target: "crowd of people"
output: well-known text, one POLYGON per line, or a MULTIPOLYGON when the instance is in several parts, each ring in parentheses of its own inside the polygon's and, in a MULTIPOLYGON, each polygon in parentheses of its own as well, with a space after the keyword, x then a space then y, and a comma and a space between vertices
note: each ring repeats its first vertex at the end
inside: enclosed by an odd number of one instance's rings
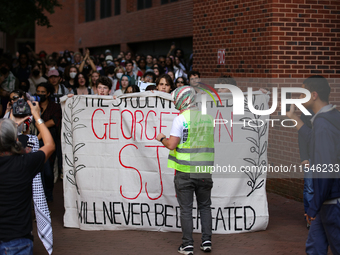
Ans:
MULTIPOLYGON (((200 73, 191 69, 190 61, 185 61, 183 51, 173 46, 167 55, 154 56, 150 55, 134 55, 130 52, 120 52, 117 56, 113 56, 111 50, 93 57, 87 48, 84 56, 78 52, 65 51, 61 54, 55 52, 50 55, 43 51, 37 54, 29 48, 19 54, 17 60, 4 55, 0 60, 0 94, 1 98, 0 147, 0 255, 12 248, 25 247, 25 254, 32 254, 31 216, 30 205, 32 198, 32 182, 38 172, 42 172, 42 181, 47 202, 53 200, 53 186, 56 177, 62 176, 62 157, 60 137, 62 112, 60 105, 60 98, 65 95, 93 95, 117 97, 127 93, 136 93, 149 90, 155 90, 172 94, 175 106, 181 113, 175 120, 169 138, 161 132, 156 139, 170 150, 168 166, 176 169, 175 188, 177 197, 181 210, 181 222, 183 234, 182 243, 178 250, 181 254, 193 254, 192 223, 192 199, 195 192, 200 211, 202 226, 202 242, 200 247, 203 251, 210 252, 212 248, 211 237, 211 198, 212 180, 210 175, 194 178, 190 177, 190 166, 202 159, 202 154, 206 157, 202 164, 214 164, 214 131, 210 124, 214 122, 208 117, 197 115, 193 125, 201 123, 210 123, 198 130, 196 136, 184 135, 186 133, 191 134, 190 124, 182 126, 184 122, 190 123, 189 114, 193 109, 196 92, 195 88, 200 81, 200 73), (18 119, 13 113, 13 107, 21 100, 27 101, 33 115, 18 119), (202 148, 186 142, 198 136, 207 136, 202 148), (23 153, 23 146, 25 142, 26 152, 31 152, 29 140, 37 148, 35 153, 23 153), (195 160, 187 157, 187 153, 196 153, 199 157, 195 160), (54 169, 58 170, 56 175, 54 169)), ((307 121, 302 115, 302 120, 295 114, 293 106, 287 116, 296 121, 298 129, 302 163, 308 170, 310 165, 325 165, 328 172, 340 164, 340 114, 329 102, 330 87, 326 79, 321 76, 314 76, 305 80, 303 87, 311 92, 311 99, 303 105, 315 115, 307 121)), ((306 191, 305 214, 310 230, 305 251, 309 254, 326 254, 329 245, 334 254, 339 254, 340 178, 331 176, 322 177, 306 176, 306 189, 313 189, 313 193, 306 191)), ((221 83, 236 85, 236 81, 230 77, 222 77, 221 83)), ((51 251, 51 244, 47 242, 46 250, 51 251)))
POLYGON ((84 56, 79 52, 73 52, 66 50, 62 53, 54 52, 49 55, 43 50, 38 55, 29 48, 19 53, 18 58, 13 59, 10 57, 3 56, 0 61, 0 73, 2 117, 6 110, 9 99, 9 93, 15 89, 20 89, 32 95, 36 93, 36 88, 39 83, 47 83, 53 86, 54 92, 50 95, 58 101, 58 97, 67 94, 81 95, 92 94, 100 94, 97 90, 97 79, 100 77, 108 77, 112 84, 109 95, 119 95, 131 91, 135 92, 142 82, 152 85, 147 90, 158 90, 156 83, 163 74, 168 74, 171 78, 170 88, 164 91, 168 92, 172 91, 175 87, 187 84, 188 75, 192 68, 189 62, 185 61, 182 49, 175 49, 174 44, 167 55, 161 55, 157 57, 150 55, 135 54, 134 58, 131 52, 121 52, 117 56, 113 56, 110 50, 106 50, 104 54, 90 55, 88 48, 84 56), (130 90, 126 90, 128 86, 132 86, 130 90))
MULTIPOLYGON (((60 98, 65 95, 110 95, 116 97, 126 93, 135 93, 150 90, 156 90, 169 93, 178 87, 188 84, 190 76, 196 77, 199 73, 191 70, 190 61, 185 61, 183 50, 177 49, 172 45, 167 55, 154 56, 150 54, 146 55, 138 54, 134 55, 130 52, 120 52, 117 56, 113 56, 112 52, 108 50, 101 54, 91 55, 88 48, 83 56, 80 52, 74 52, 66 50, 62 53, 54 52, 49 55, 43 50, 36 54, 29 46, 17 54, 17 58, 12 59, 12 56, 4 54, 0 59, 0 117, 8 117, 14 102, 21 98, 26 100, 38 95, 42 116, 53 137, 56 145, 56 151, 49 160, 50 164, 45 166, 49 168, 47 176, 44 180, 44 186, 48 200, 53 200, 52 192, 53 188, 53 169, 58 169, 58 175, 62 174, 60 134, 61 126, 61 115, 60 98)), ((24 128, 27 132, 35 134, 40 138, 33 121, 32 125, 26 123, 24 128)))
POLYGON ((43 242, 48 252, 52 252, 53 243, 51 235, 47 235, 41 227, 48 226, 51 230, 51 223, 47 203, 53 200, 53 187, 56 180, 62 176, 61 127, 62 113, 60 103, 60 98, 65 95, 89 95, 110 96, 114 98, 127 93, 136 93, 149 90, 170 93, 176 89, 189 83, 191 78, 200 76, 199 72, 192 71, 189 63, 185 62, 183 51, 172 46, 167 56, 137 55, 133 57, 131 52, 122 52, 115 58, 109 49, 105 53, 92 57, 88 49, 84 55, 78 52, 65 51, 61 54, 55 52, 49 55, 42 51, 38 54, 34 53, 30 47, 17 54, 17 58, 4 54, 0 59, 0 112, 1 116, 0 127, 0 158, 3 162, 1 170, 2 175, 9 170, 11 164, 16 163, 16 170, 8 179, 1 178, 7 182, 5 186, 1 181, 1 188, 7 189, 0 196, 0 220, 5 228, 0 228, 0 253, 23 246, 23 254, 32 254, 33 245, 31 231, 32 227, 30 206, 26 203, 32 200, 32 192, 27 191, 33 187, 33 201, 40 200, 34 204, 36 213, 39 237, 43 242), (13 107, 21 100, 27 102, 33 115, 23 118, 13 116, 13 107), (7 231, 15 221, 12 216, 18 208, 18 204, 25 205, 17 225, 8 235, 7 231), (40 151, 45 153, 33 153, 22 160, 17 158, 23 153, 40 151), (24 189, 13 192, 20 184, 24 189), (11 208, 4 208, 3 201, 11 208), (22 174, 25 169, 29 170, 26 175, 22 174), (43 194, 34 191, 43 189, 43 194), (19 178, 20 182, 16 183, 14 178, 19 178), (10 155, 9 162, 5 156, 10 155), (15 142, 18 138, 20 143, 15 142))

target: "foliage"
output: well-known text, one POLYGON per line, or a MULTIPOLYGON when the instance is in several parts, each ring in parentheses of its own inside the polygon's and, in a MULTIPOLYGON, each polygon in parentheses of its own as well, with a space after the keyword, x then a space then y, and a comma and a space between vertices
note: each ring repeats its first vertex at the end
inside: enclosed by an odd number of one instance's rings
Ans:
POLYGON ((45 14, 48 13, 53 14, 56 6, 61 8, 61 4, 56 0, 0 0, 0 31, 10 34, 28 32, 26 31, 34 29, 35 22, 38 26, 43 26, 52 27, 48 18, 45 14))

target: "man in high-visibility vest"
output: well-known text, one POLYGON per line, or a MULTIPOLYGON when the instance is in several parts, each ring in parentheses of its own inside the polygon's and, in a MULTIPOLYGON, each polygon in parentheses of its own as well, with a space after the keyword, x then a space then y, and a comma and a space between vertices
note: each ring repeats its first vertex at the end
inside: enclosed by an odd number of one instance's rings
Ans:
POLYGON ((167 140, 165 135, 161 133, 157 135, 157 140, 170 150, 168 161, 168 167, 176 170, 174 181, 177 199, 180 207, 180 213, 182 232, 182 245, 178 248, 178 252, 182 254, 192 255, 194 250, 192 234, 193 230, 193 219, 192 215, 193 203, 193 195, 196 194, 197 206, 200 214, 202 233, 202 241, 200 248, 207 253, 211 251, 212 220, 211 211, 211 190, 213 185, 210 170, 214 163, 214 135, 213 118, 209 115, 202 115, 195 106, 196 93, 193 87, 187 86, 177 88, 172 94, 176 110, 180 110, 180 114, 174 119, 169 138, 167 140))

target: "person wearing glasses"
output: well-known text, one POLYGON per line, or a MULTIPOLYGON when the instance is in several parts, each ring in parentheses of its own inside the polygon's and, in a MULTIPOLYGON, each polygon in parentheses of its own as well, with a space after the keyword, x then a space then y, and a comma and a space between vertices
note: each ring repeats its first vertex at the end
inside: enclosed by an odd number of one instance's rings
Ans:
POLYGON ((181 77, 179 77, 175 80, 175 84, 176 88, 181 87, 185 85, 186 85, 186 81, 185 78, 181 77))
POLYGON ((159 56, 158 61, 158 66, 162 69, 162 73, 166 73, 167 72, 166 65, 166 61, 165 56, 161 56, 163 55, 159 56))
POLYGON ((17 89, 19 90, 15 90, 11 92, 10 91, 9 99, 9 103, 8 101, 6 111, 3 118, 10 118, 10 112, 12 108, 14 102, 15 102, 20 98, 24 99, 26 102, 28 99, 27 95, 23 90, 17 89))
POLYGON ((10 92, 14 90, 19 88, 19 79, 16 78, 10 70, 11 65, 10 61, 4 58, 0 58, 0 92, 1 102, 3 109, 1 112, 2 117, 5 112, 7 104, 9 101, 9 96, 10 92))

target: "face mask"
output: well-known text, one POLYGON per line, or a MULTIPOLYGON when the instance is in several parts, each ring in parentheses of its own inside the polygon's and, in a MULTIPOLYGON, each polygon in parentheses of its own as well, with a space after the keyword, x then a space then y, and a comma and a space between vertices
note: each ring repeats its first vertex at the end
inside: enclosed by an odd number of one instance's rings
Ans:
POLYGON ((0 70, 1 73, 5 75, 10 71, 5 67, 1 67, 0 70))
POLYGON ((43 102, 47 100, 47 99, 46 95, 38 95, 40 98, 40 102, 43 102))
POLYGON ((65 67, 67 66, 67 63, 61 63, 60 66, 64 68, 65 67))
POLYGON ((33 76, 36 76, 34 77, 39 76, 40 72, 40 71, 36 69, 32 71, 33 76))
POLYGON ((77 74, 76 72, 72 72, 69 74, 71 79, 74 79, 77 74))
POLYGON ((117 73, 116 75, 118 79, 122 79, 121 78, 123 74, 124 73, 117 73))

